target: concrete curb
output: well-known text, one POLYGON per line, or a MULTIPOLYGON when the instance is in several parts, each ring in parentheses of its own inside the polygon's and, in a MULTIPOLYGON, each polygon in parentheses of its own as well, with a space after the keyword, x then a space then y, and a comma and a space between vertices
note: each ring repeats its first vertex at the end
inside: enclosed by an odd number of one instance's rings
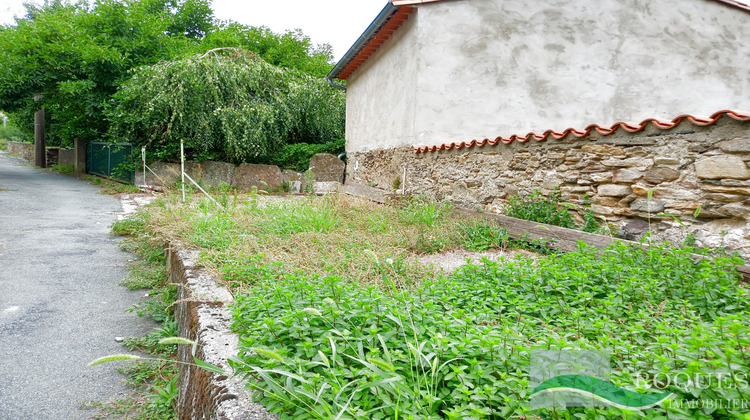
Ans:
MULTIPOLYGON (((229 330, 232 320, 231 311, 227 308, 227 304, 233 302, 233 297, 227 289, 217 284, 217 279, 206 273, 196 262, 198 252, 179 250, 179 244, 173 244, 167 250, 167 268, 170 283, 178 284, 178 299, 175 310, 180 336, 199 342, 197 357, 206 362, 217 366, 228 372, 233 372, 226 359, 237 355, 238 337, 229 330)), ((244 383, 240 377, 216 374, 194 366, 180 365, 179 378, 180 389, 178 403, 178 418, 186 420, 198 419, 225 420, 277 420, 277 416, 268 412, 264 407, 252 401, 251 392, 245 388, 244 383)), ((190 346, 179 345, 178 356, 181 361, 193 363, 190 346)))

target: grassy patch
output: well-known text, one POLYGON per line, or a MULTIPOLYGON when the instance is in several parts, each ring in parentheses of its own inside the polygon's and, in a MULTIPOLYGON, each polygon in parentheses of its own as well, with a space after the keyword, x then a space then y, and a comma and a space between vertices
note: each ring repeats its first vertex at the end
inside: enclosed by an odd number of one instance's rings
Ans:
POLYGON ((74 165, 63 165, 55 164, 50 167, 51 170, 64 174, 72 174, 74 171, 74 165))
POLYGON ((616 244, 603 251, 585 247, 574 253, 468 265, 449 277, 417 263, 417 255, 455 249, 481 250, 519 246, 495 224, 453 217, 449 206, 420 199, 412 199, 392 208, 348 197, 307 198, 275 202, 252 196, 224 201, 224 210, 202 199, 183 206, 171 196, 150 209, 148 224, 159 232, 200 250, 202 263, 229 283, 236 297, 234 329, 240 334, 241 354, 233 362, 264 405, 283 418, 519 418, 742 418, 742 412, 726 407, 709 411, 668 405, 635 412, 614 408, 531 409, 528 401, 531 349, 610 349, 613 383, 631 390, 652 393, 673 391, 677 399, 723 400, 750 398, 750 390, 726 387, 682 387, 659 380, 663 375, 720 373, 730 374, 750 371, 750 298, 746 289, 739 286, 734 257, 719 254, 708 260, 694 260, 691 249, 652 244, 635 247, 616 244))
POLYGON ((137 193, 141 192, 139 188, 133 185, 125 184, 109 179, 87 174, 80 177, 84 180, 92 184, 102 188, 101 194, 116 195, 126 193, 137 193))
MULTIPOLYGON (((414 263, 418 255, 453 249, 463 249, 465 242, 480 241, 478 236, 467 238, 468 229, 488 229, 498 235, 504 235, 502 229, 477 221, 467 222, 451 216, 450 209, 444 205, 418 199, 410 201, 399 207, 384 206, 351 197, 300 198, 278 201, 251 196, 234 200, 216 199, 225 203, 224 211, 205 199, 186 206, 171 198, 162 201, 162 205, 152 208, 153 223, 166 235, 171 235, 187 245, 202 250, 202 263, 210 270, 221 274, 235 288, 241 289, 254 283, 253 273, 259 264, 273 265, 281 263, 312 275, 329 275, 333 273, 346 273, 350 280, 362 284, 380 284, 381 276, 376 261, 405 261, 395 280, 399 287, 409 287, 438 275, 430 269, 414 263)), ((486 249, 501 246, 498 241, 493 242, 484 237, 477 246, 486 249)))

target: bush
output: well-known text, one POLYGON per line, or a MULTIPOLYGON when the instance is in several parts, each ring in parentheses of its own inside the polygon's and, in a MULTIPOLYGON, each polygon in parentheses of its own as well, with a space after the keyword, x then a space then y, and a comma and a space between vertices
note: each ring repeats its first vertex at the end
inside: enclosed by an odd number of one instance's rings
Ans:
POLYGON ((345 146, 345 140, 341 139, 320 144, 298 143, 285 145, 277 152, 268 157, 263 163, 279 166, 284 169, 291 169, 302 172, 306 171, 309 167, 309 161, 316 153, 328 153, 336 155, 344 152, 345 146))
POLYGON ((3 126, 0 120, 0 140, 12 141, 17 142, 23 142, 30 141, 22 132, 20 129, 10 124, 3 126))

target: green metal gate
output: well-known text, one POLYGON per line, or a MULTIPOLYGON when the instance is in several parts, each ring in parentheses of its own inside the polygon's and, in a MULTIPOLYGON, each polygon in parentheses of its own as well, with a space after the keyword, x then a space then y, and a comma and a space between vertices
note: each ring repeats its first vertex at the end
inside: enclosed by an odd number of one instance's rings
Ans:
POLYGON ((133 145, 129 143, 120 143, 114 144, 103 142, 87 142, 86 164, 87 172, 93 174, 107 177, 130 183, 134 183, 134 171, 130 170, 124 170, 119 166, 126 162, 128 158, 133 152, 133 145))

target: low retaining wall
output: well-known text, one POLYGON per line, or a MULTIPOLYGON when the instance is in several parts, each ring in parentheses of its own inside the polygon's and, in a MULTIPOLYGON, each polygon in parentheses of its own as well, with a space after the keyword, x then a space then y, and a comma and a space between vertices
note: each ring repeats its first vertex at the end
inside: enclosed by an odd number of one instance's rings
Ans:
POLYGON ((62 166, 75 166, 76 153, 75 150, 59 149, 58 156, 58 164, 62 166))
POLYGON ((35 157, 35 149, 33 144, 18 142, 7 142, 7 152, 13 154, 21 156, 25 160, 33 162, 35 157))
MULTIPOLYGON (((170 247, 167 252, 167 266, 170 283, 178 284, 178 299, 175 310, 180 336, 199 342, 197 358, 217 366, 228 372, 232 371, 227 362, 228 357, 237 356, 238 336, 229 331, 232 315, 226 305, 234 300, 227 289, 218 285, 216 279, 203 271, 195 262, 198 255, 198 251, 181 251, 170 247)), ((179 376, 180 391, 178 401, 178 418, 182 420, 205 419, 250 420, 274 420, 279 417, 267 412, 266 408, 252 402, 250 391, 246 390, 240 378, 227 375, 219 375, 194 366, 180 365, 179 376)), ((179 360, 192 364, 191 346, 180 345, 178 351, 179 360)))
MULTIPOLYGON (((75 165, 76 152, 73 150, 64 149, 55 147, 46 147, 46 162, 48 167, 57 164, 63 166, 75 165)), ((7 152, 21 156, 24 159, 30 162, 34 162, 35 158, 35 148, 34 144, 18 142, 8 142, 7 147, 7 152)))
MULTIPOLYGON (((344 178, 345 164, 334 155, 320 153, 310 158, 309 175, 287 169, 282 170, 276 165, 244 164, 237 166, 231 163, 210 161, 197 162, 189 161, 185 162, 185 171, 188 176, 208 187, 218 188, 222 186, 232 186, 245 190, 249 190, 256 186, 259 190, 272 191, 280 191, 283 184, 287 184, 292 192, 306 192, 307 183, 313 181, 342 183, 344 178)), ((147 170, 145 181, 146 185, 161 187, 172 187, 181 181, 181 165, 177 163, 170 163, 157 161, 148 165, 151 171, 147 170)), ((142 185, 144 181, 144 174, 142 170, 137 170, 135 174, 135 185, 142 185)))
POLYGON ((488 211, 500 211, 510 195, 530 193, 537 189, 546 195, 558 187, 565 202, 581 204, 585 195, 591 199, 593 211, 603 219, 619 228, 624 237, 634 239, 650 228, 658 238, 680 242, 690 233, 694 234, 697 245, 712 247, 723 246, 739 252, 750 262, 750 124, 725 118, 708 127, 695 126, 686 120, 672 130, 663 131, 651 126, 636 134, 618 132, 605 137, 595 133, 583 139, 576 139, 518 142, 458 150, 417 153, 410 147, 348 153, 347 180, 391 190, 397 185, 407 194, 420 194, 488 211), (672 214, 681 221, 676 221, 665 213, 672 214), (693 217, 699 207, 701 213, 693 217))

